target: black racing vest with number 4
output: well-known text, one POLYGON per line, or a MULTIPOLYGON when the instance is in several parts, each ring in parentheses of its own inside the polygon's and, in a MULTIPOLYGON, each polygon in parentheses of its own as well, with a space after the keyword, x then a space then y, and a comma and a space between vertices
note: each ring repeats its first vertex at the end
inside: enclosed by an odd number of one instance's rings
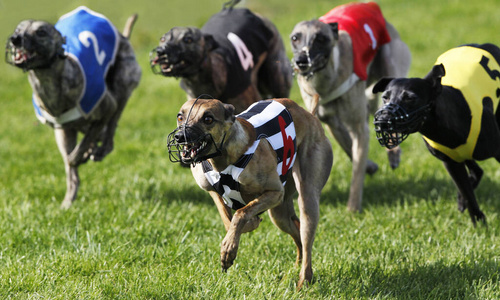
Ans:
POLYGON ((291 116, 289 112, 281 103, 271 100, 266 100, 255 103, 246 110, 237 116, 248 121, 254 127, 256 135, 256 140, 240 158, 237 162, 229 166, 224 170, 220 172, 214 171, 212 166, 209 161, 202 161, 202 167, 206 178, 229 207, 235 210, 244 207, 246 204, 243 200, 240 193, 240 184, 238 180, 240 175, 252 158, 261 140, 265 138, 276 152, 277 156, 277 162, 276 170, 283 185, 285 185, 290 171, 294 163, 296 155, 296 136, 294 124, 291 116))
POLYGON ((211 17, 201 29, 203 33, 212 35, 219 46, 213 51, 220 53, 225 58, 227 67, 227 80, 226 89, 219 98, 223 100, 237 96, 245 90, 251 83, 251 73, 261 54, 268 51, 269 40, 273 37, 273 33, 266 27, 262 20, 247 9, 225 9, 211 17))

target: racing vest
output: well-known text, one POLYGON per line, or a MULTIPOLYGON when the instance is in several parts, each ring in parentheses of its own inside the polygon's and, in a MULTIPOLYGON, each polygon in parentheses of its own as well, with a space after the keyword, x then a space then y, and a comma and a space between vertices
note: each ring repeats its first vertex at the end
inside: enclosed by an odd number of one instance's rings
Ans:
POLYGON ((223 101, 236 96, 243 92, 251 83, 251 72, 256 65, 261 54, 268 51, 269 40, 273 37, 273 33, 266 27, 262 20, 247 9, 234 9, 226 9, 212 16, 201 29, 202 33, 210 34, 219 45, 214 51, 220 53, 225 59, 228 70, 227 75, 226 87, 219 99, 223 101))
POLYGON ((323 16, 319 18, 319 21, 328 24, 337 22, 339 30, 346 31, 351 38, 353 53, 353 66, 355 74, 362 80, 367 80, 367 68, 381 46, 391 41, 391 38, 386 28, 386 22, 378 5, 374 2, 366 3, 349 3, 336 7, 323 16))
POLYGON ((445 154, 453 160, 457 162, 473 159, 473 154, 481 129, 481 123, 483 108, 482 102, 485 97, 489 97, 493 102, 494 111, 496 112, 499 102, 497 91, 500 87, 500 67, 498 62, 492 54, 485 50, 472 45, 468 45, 451 49, 438 57, 436 64, 444 64, 446 75, 440 79, 443 86, 450 86, 460 91, 465 99, 471 111, 471 121, 469 134, 465 143, 453 149, 438 143, 424 136, 424 140, 433 148, 445 154))
POLYGON ((253 104, 248 109, 237 116, 248 121, 254 128, 256 135, 256 139, 246 152, 239 158, 237 162, 229 166, 224 170, 220 172, 214 171, 210 162, 206 160, 202 162, 202 167, 206 178, 212 186, 223 199, 226 205, 235 210, 244 207, 246 204, 243 200, 240 193, 240 185, 238 178, 252 158, 262 138, 267 140, 277 154, 277 163, 276 170, 283 185, 286 185, 287 177, 294 163, 296 155, 296 136, 294 124, 291 116, 287 109, 281 103, 271 100, 265 100, 253 104))
MULTIPOLYGON (((83 117, 87 117, 97 105, 103 97, 106 90, 106 84, 105 79, 109 68, 114 63, 119 43, 119 33, 109 20, 104 16, 91 10, 84 6, 80 6, 74 10, 62 16, 54 26, 66 40, 65 49, 65 54, 78 63, 83 75, 83 90, 77 102, 77 108, 79 112, 83 117)), ((37 116, 44 124, 47 120, 41 112, 42 108, 36 103, 40 100, 33 94, 33 102, 37 116)))

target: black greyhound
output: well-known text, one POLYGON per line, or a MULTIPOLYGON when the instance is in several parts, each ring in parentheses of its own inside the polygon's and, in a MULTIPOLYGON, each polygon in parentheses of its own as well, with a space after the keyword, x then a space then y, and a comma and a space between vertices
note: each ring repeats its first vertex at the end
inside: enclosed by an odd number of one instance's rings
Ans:
POLYGON ((486 223, 485 216, 478 206, 474 192, 484 172, 475 161, 494 157, 500 163, 500 112, 497 110, 500 98, 500 48, 491 44, 466 45, 451 49, 440 56, 430 72, 423 78, 383 78, 373 87, 373 93, 383 92, 384 106, 376 112, 374 121, 377 137, 381 145, 390 148, 397 146, 411 133, 420 132, 430 152, 443 162, 458 189, 458 208, 462 212, 467 208, 474 226, 478 220, 486 223))

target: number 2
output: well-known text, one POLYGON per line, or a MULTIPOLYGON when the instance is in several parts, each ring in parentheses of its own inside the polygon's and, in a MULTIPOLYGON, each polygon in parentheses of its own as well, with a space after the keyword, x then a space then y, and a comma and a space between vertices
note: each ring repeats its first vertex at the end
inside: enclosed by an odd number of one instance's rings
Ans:
POLYGON ((99 51, 99 47, 97 38, 96 38, 95 34, 89 31, 81 31, 78 37, 81 43, 87 48, 89 48, 91 43, 89 42, 92 42, 93 47, 96 58, 99 65, 102 65, 105 59, 106 55, 105 51, 103 50, 99 51))

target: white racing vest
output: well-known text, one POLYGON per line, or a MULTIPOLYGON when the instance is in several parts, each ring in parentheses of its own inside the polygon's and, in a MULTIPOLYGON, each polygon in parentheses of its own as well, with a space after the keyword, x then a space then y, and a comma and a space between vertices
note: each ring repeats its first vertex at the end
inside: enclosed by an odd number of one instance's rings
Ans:
POLYGON ((281 103, 271 100, 265 100, 253 104, 248 109, 237 116, 248 121, 254 127, 256 134, 256 140, 240 158, 237 162, 229 166, 224 170, 220 172, 214 171, 212 165, 206 160, 202 162, 202 165, 205 176, 209 182, 224 200, 229 207, 236 210, 245 206, 246 204, 243 200, 240 193, 240 184, 238 180, 240 175, 253 156, 262 138, 265 138, 276 152, 277 156, 277 163, 276 170, 283 185, 286 184, 287 177, 294 163, 296 155, 296 136, 294 124, 291 116, 287 109, 281 103))

